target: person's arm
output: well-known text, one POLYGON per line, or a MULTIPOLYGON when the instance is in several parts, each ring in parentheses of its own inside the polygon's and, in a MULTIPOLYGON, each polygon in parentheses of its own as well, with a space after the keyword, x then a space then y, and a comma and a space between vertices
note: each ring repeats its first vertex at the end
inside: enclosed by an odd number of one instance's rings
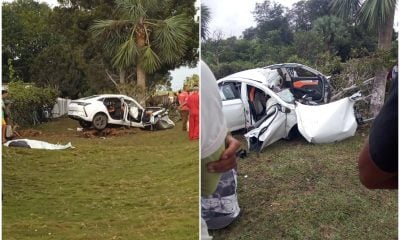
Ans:
POLYGON ((210 172, 221 172, 219 173, 225 172, 236 167, 236 152, 240 147, 240 142, 236 139, 230 134, 228 134, 226 138, 226 148, 221 157, 218 161, 214 161, 207 164, 207 170, 210 172))
POLYGON ((376 166, 370 155, 369 140, 367 139, 361 152, 360 152, 358 164, 360 181, 366 187, 370 189, 398 189, 398 178, 397 173, 389 173, 382 170, 376 166))

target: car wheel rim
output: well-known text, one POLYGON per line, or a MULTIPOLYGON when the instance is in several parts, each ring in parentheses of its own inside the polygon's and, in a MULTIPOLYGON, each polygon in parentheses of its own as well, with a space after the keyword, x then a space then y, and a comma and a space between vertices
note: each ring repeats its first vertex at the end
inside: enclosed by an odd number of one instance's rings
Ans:
POLYGON ((99 128, 103 128, 105 124, 105 119, 101 116, 99 116, 95 118, 94 121, 95 126, 99 128))

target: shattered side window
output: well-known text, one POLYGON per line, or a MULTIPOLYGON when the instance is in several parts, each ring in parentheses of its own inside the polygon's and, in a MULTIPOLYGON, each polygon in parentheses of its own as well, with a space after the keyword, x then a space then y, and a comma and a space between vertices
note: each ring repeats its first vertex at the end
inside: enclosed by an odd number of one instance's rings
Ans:
POLYGON ((235 83, 231 82, 227 83, 223 83, 223 84, 219 86, 220 93, 222 101, 236 99, 240 99, 240 93, 235 83))

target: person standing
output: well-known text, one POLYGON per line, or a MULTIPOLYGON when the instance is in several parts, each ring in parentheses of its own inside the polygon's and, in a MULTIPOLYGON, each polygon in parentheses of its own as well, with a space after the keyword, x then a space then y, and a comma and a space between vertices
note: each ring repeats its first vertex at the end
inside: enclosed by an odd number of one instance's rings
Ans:
POLYGON ((4 143, 8 140, 6 138, 7 120, 7 110, 5 104, 5 99, 8 95, 8 91, 4 89, 2 89, 2 98, 1 102, 2 108, 2 143, 4 143))
POLYGON ((229 133, 222 110, 222 102, 219 94, 215 77, 207 65, 201 61, 201 121, 201 224, 202 234, 201 239, 210 239, 208 233, 208 229, 219 229, 228 226, 233 220, 237 218, 240 212, 236 191, 237 182, 236 173, 236 152, 240 147, 240 142, 229 133))
POLYGON ((182 92, 179 93, 178 96, 179 105, 180 113, 182 121, 182 129, 183 131, 187 131, 187 125, 189 113, 189 109, 187 105, 187 102, 189 94, 187 90, 187 85, 184 85, 182 92))
POLYGON ((195 140, 199 139, 199 98, 198 87, 199 86, 195 85, 192 90, 191 94, 189 96, 187 101, 187 105, 189 109, 189 139, 191 140, 195 140))

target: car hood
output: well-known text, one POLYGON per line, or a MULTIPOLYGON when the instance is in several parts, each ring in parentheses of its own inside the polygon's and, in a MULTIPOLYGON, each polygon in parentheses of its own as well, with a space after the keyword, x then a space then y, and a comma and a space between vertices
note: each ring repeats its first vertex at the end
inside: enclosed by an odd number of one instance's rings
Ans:
POLYGON ((315 106, 311 106, 297 103, 295 110, 296 111, 297 121, 299 131, 307 141, 314 143, 329 143, 342 140, 349 137, 354 136, 357 126, 356 119, 354 113, 354 103, 356 102, 349 97, 331 103, 315 106))

